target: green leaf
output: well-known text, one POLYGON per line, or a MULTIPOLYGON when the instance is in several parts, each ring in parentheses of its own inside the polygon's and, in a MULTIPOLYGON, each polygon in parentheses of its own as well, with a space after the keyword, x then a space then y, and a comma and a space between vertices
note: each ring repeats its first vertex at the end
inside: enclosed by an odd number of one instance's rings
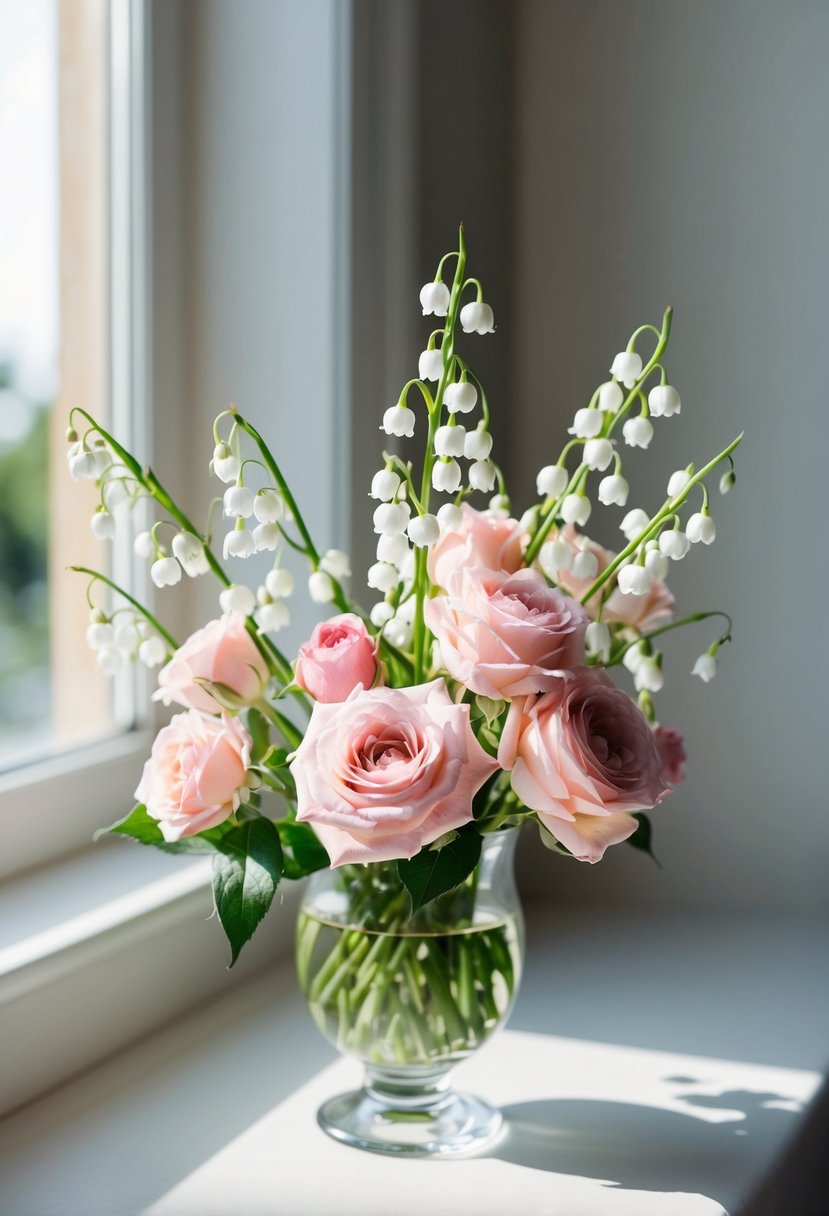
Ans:
POLYGON ((563 856, 572 857, 572 853, 554 837, 552 833, 538 820, 538 825, 540 838, 544 847, 551 851, 563 856))
POLYGON ((250 708, 247 715, 247 726, 253 742, 253 757, 257 759, 266 755, 270 747, 270 733, 267 721, 262 713, 257 708, 250 708))
POLYGON ((487 726, 491 727, 493 723, 499 718, 505 708, 506 702, 503 700, 494 700, 479 694, 475 698, 475 702, 479 710, 482 717, 486 720, 487 726))
POLYGON ((270 906, 283 870, 283 854, 277 829, 269 819, 257 818, 235 827, 224 836, 216 850, 213 863, 213 891, 216 908, 231 948, 231 968, 270 906))
POLYGON ((206 691, 218 704, 223 709, 235 714, 247 706, 247 701, 228 685, 221 682, 214 682, 202 677, 194 677, 193 682, 206 691))
POLYGON ((632 816, 639 822, 636 830, 627 840, 628 844, 648 854, 660 869, 662 868, 652 849, 652 827, 649 817, 643 813, 639 813, 632 816))
POLYGON ((95 841, 108 834, 123 835, 143 845, 151 845, 169 853, 207 854, 213 852, 223 838, 232 828, 231 824, 223 824, 193 836, 184 838, 176 842, 169 842, 164 839, 157 820, 150 816, 144 804, 138 804, 125 818, 106 828, 101 829, 93 835, 95 841))
POLYGON ((436 852, 425 847, 412 859, 398 861, 398 873, 411 898, 411 914, 415 915, 424 905, 461 884, 473 871, 479 860, 482 840, 472 824, 458 832, 455 839, 436 852))
POLYGON ((276 824, 284 854, 284 873, 286 878, 297 879, 330 866, 330 860, 326 851, 310 825, 284 820, 276 824))

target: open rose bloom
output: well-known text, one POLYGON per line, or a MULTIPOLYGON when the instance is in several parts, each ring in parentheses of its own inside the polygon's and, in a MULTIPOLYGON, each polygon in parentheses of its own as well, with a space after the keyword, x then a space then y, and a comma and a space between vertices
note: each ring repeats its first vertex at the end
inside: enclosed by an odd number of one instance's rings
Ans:
POLYGON ((303 495, 293 493, 264 437, 234 408, 217 418, 211 469, 226 520, 224 537, 190 522, 173 497, 85 411, 74 409, 68 434, 71 476, 97 482, 101 495, 95 534, 111 533, 106 515, 112 475, 124 502, 151 503, 157 516, 135 545, 159 591, 148 611, 102 576, 92 575, 88 639, 104 672, 135 660, 158 668, 156 701, 183 709, 161 728, 136 793, 140 805, 116 830, 144 841, 214 853, 216 906, 236 952, 271 901, 282 876, 300 877, 326 865, 359 886, 366 866, 385 866, 385 883, 411 899, 434 899, 470 879, 487 837, 520 824, 533 824, 553 850, 591 864, 624 840, 646 848, 651 827, 642 817, 661 804, 685 775, 686 750, 679 730, 658 724, 655 698, 675 670, 671 629, 685 623, 702 634, 693 696, 705 696, 731 625, 724 613, 677 611, 669 585, 673 561, 696 560, 717 535, 711 507, 722 474, 730 478, 737 438, 711 460, 699 453, 664 470, 667 498, 628 509, 627 457, 632 447, 647 448, 656 423, 670 431, 681 401, 665 367, 671 312, 607 354, 609 378, 575 402, 561 447, 541 452, 536 496, 514 507, 492 449, 489 405, 475 371, 476 352, 498 332, 479 280, 467 278, 464 233, 423 291, 424 347, 417 362, 424 376, 410 380, 398 401, 377 402, 376 470, 370 484, 375 551, 363 600, 351 590, 348 554, 316 543, 304 517, 303 495), (166 603, 189 578, 216 579, 216 616, 179 643, 164 625, 166 603), (295 654, 281 643, 292 614, 304 640, 295 654), (228 892, 250 891, 257 911, 242 915, 228 892), (299 609, 289 605, 297 587, 306 595, 299 609))

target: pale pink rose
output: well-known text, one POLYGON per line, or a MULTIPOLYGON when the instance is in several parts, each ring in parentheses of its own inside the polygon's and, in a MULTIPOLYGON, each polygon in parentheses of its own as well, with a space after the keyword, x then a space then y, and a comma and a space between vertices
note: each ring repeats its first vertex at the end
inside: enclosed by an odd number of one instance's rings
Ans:
POLYGON ((505 519, 492 512, 480 512, 466 504, 462 504, 463 521, 459 529, 448 531, 428 550, 428 573, 433 585, 448 590, 453 576, 466 569, 484 569, 514 573, 523 565, 523 535, 518 522, 513 519, 505 519))
POLYGON ((244 785, 251 754, 252 740, 238 719, 225 714, 219 718, 190 711, 176 715, 158 733, 135 794, 136 799, 145 805, 149 814, 158 821, 165 840, 172 843, 223 823, 240 805, 239 791, 244 785))
POLYGON ((245 618, 236 613, 227 613, 191 635, 161 670, 158 677, 158 689, 152 698, 167 705, 174 703, 206 713, 218 713, 222 707, 205 689, 195 682, 197 678, 228 686, 245 704, 252 704, 260 697, 269 679, 268 667, 245 626, 245 618))
POLYGON ((653 728, 654 737, 663 765, 663 778, 670 786, 676 786, 685 780, 685 766, 687 759, 683 736, 676 728, 659 726, 653 728))
MULTIPOLYGON (((601 618, 609 624, 619 623, 645 632, 671 620, 674 613, 675 599, 663 580, 655 580, 649 592, 645 596, 623 595, 616 587, 605 603, 601 618)), ((571 571, 559 571, 554 574, 555 581, 580 600, 596 579, 618 555, 584 536, 579 538, 582 543, 576 546, 576 538, 580 535, 573 525, 567 525, 560 534, 576 554, 583 547, 595 555, 598 561, 598 573, 589 579, 577 579, 571 571)), ((600 594, 591 598, 585 606, 591 618, 595 618, 601 598, 600 594)))
POLYGON ((539 571, 525 569, 511 575, 483 570, 465 571, 453 583, 453 592, 425 602, 425 620, 439 641, 444 663, 451 676, 475 692, 494 699, 515 697, 549 690, 561 681, 562 677, 584 663, 584 636, 588 620, 585 609, 558 590, 549 587, 539 571))
POLYGON ((377 641, 370 636, 360 618, 353 614, 341 614, 317 626, 308 641, 300 647, 295 672, 296 683, 318 701, 326 703, 345 701, 358 684, 369 689, 374 683, 378 672, 377 641))
POLYGON ((609 846, 624 840, 635 832, 638 823, 631 812, 652 808, 670 792, 662 776, 662 760, 649 725, 633 699, 616 687, 603 671, 586 669, 542 697, 516 701, 510 707, 497 756, 503 768, 512 771, 512 787, 526 807, 535 811, 543 825, 579 860, 597 862, 609 846))
POLYGON ((298 820, 312 823, 333 865, 409 858, 447 832, 459 828, 472 819, 472 796, 499 765, 478 743, 469 725, 469 706, 453 704, 442 679, 427 684, 399 689, 384 688, 358 689, 344 703, 316 703, 306 733, 291 765, 297 788, 298 820))

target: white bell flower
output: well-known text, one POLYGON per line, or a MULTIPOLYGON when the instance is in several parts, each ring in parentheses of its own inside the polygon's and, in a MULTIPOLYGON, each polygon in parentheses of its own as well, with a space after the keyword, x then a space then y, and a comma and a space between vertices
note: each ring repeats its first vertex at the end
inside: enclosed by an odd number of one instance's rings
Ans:
POLYGON ((577 410, 575 414, 572 427, 568 428, 568 433, 580 438, 589 439, 598 436, 604 424, 604 415, 600 410, 584 407, 577 410))
POLYGON ((460 310, 460 321, 464 332, 483 334, 494 332, 494 317, 492 308, 487 303, 475 301, 467 304, 460 310))
POLYGON ((641 375, 643 368, 642 360, 638 353, 631 351, 624 351, 615 355, 610 368, 611 374, 623 383, 627 389, 632 388, 641 375))
POLYGON ((622 404, 624 399, 624 395, 618 382, 612 380, 602 384, 598 391, 598 410, 604 412, 615 413, 622 404))
POLYGON ((226 534, 223 545, 223 556, 226 560, 230 557, 247 558, 253 555, 256 551, 256 543, 250 530, 244 529, 235 529, 226 534))
POLYGON ((227 489, 223 497, 224 513, 227 517, 236 518, 249 518, 254 512, 255 495, 253 490, 242 485, 234 484, 227 489))
POLYGON ((717 660, 715 656, 705 653, 697 658, 692 669, 691 674, 697 676, 706 683, 710 682, 715 676, 717 672, 717 660))
POLYGON ((226 483, 236 482, 240 471, 241 463, 239 457, 234 454, 227 443, 221 442, 214 449, 212 465, 214 472, 219 479, 226 483))
POLYGON ((410 408, 397 404, 387 409, 384 414, 381 428, 387 435, 401 437, 413 437, 415 426, 415 414, 410 408))
POLYGON ((115 520, 108 511, 99 509, 95 512, 91 518, 91 530, 96 539, 103 540, 115 539, 115 520))
POLYGON ((477 402, 478 394, 475 385, 468 381, 461 380, 450 384, 446 387, 444 395, 444 404, 450 414, 460 413, 465 414, 473 411, 477 402))
POLYGON ((488 506, 488 510, 497 517, 505 519, 509 518, 511 503, 509 497, 503 494, 496 494, 490 500, 488 506))
POLYGON ((715 521, 709 515, 698 512, 691 515, 686 524, 686 535, 691 544, 701 542, 709 546, 716 538, 716 528, 715 521))
POLYGON ((101 648, 97 652, 96 657, 98 665, 102 672, 107 675, 114 675, 122 669, 124 662, 124 657, 121 651, 113 646, 109 646, 101 648))
POLYGON ((557 574, 571 570, 573 565, 574 555, 572 548, 567 542, 559 538, 545 543, 540 549, 539 558, 543 569, 553 576, 557 574))
POLYGON ((441 349, 427 349, 420 354, 418 364, 418 371, 420 380, 439 382, 443 372, 443 357, 441 349))
POLYGON ((591 579, 595 578, 598 572, 598 560, 595 554, 588 550, 581 550, 573 557, 572 571, 575 576, 580 579, 591 579))
POLYGON ((648 402, 650 414, 655 417, 668 417, 681 413, 681 402, 679 393, 673 386, 665 384, 656 386, 651 390, 648 396, 648 402))
POLYGON ((128 658, 136 649, 139 642, 139 634, 135 623, 129 619, 124 619, 114 627, 113 642, 116 648, 128 658))
POLYGON ((391 469, 382 469, 375 473, 372 479, 371 488, 369 496, 374 499, 382 501, 390 501, 398 492, 401 482, 400 476, 391 469))
POLYGON ((540 469, 537 475, 536 482, 537 493, 541 497, 558 498, 565 490, 569 481, 569 475, 565 467, 558 465, 547 465, 540 469))
POLYGON ((658 549, 646 552, 645 561, 645 565, 652 575, 654 579, 663 580, 667 577, 669 570, 669 557, 658 549))
POLYGON ((176 559, 170 556, 158 558, 152 565, 150 571, 152 580, 156 587, 161 588, 174 585, 180 581, 182 574, 182 570, 176 559))
POLYGON ((156 546, 150 531, 142 531, 136 535, 133 544, 133 550, 136 556, 145 560, 150 560, 155 558, 156 554, 156 546))
POLYGON ((258 491, 254 499, 253 508, 253 513, 259 522, 265 524, 272 524, 282 519, 285 513, 283 501, 275 489, 266 488, 258 491))
POLYGON ((393 618, 394 614, 394 610, 392 606, 385 601, 380 601, 373 606, 370 612, 370 620, 375 627, 380 628, 393 618))
POLYGON ((440 525, 435 515, 429 513, 411 519, 407 529, 409 537, 414 545, 421 548, 428 547, 436 543, 440 536, 440 525))
POLYGON ((689 538, 682 530, 666 530, 660 534, 659 541, 660 551, 672 560, 678 561, 685 557, 690 546, 689 538))
POLYGON ((104 621, 90 623, 86 631, 86 641, 91 650, 98 650, 106 646, 114 646, 114 628, 112 624, 104 621))
POLYGON ((442 317, 448 314, 450 302, 450 292, 448 286, 442 282, 433 281, 427 283, 421 288, 419 297, 423 315, 433 315, 442 317))
POLYGON ((328 549, 322 555, 320 561, 320 568, 338 581, 351 577, 351 564, 349 555, 340 549, 328 549))
POLYGON ((67 459, 70 474, 73 480, 94 480, 97 476, 97 464, 94 454, 83 446, 80 442, 74 442, 67 451, 67 459))
POLYGON ((647 657, 645 642, 641 641, 629 647, 625 652, 622 658, 622 662, 626 669, 634 674, 640 663, 647 657))
POLYGON ((257 600, 255 592, 249 587, 243 584, 232 584, 221 591, 219 597, 220 606, 225 613, 234 612, 244 616, 250 615, 254 610, 257 600))
POLYGON ((434 444, 435 452, 439 457, 460 457, 464 455, 466 433, 465 428, 459 425, 452 426, 444 425, 438 428, 435 434, 434 444))
POLYGON ((412 626, 395 616, 383 626, 383 633, 391 645, 400 650, 406 650, 412 642, 413 632, 412 626))
POLYGON ((408 587, 413 582, 415 571, 415 555, 414 550, 410 549, 406 556, 400 564, 399 570, 401 581, 408 587))
POLYGON ((459 489, 462 477, 460 467, 457 461, 453 459, 439 459, 433 466, 431 479, 433 488, 438 492, 455 493, 459 489))
POLYGON ((279 544, 281 536, 278 523, 259 523, 253 530, 252 535, 257 552, 270 551, 275 551, 279 544))
POLYGON ((196 577, 209 571, 209 566, 202 541, 192 533, 180 532, 174 536, 172 543, 173 553, 189 577, 196 577))
POLYGON ((467 432, 465 437, 463 454, 465 458, 471 461, 487 460, 491 453, 493 445, 492 435, 486 430, 479 426, 476 430, 467 432))
POLYGON ((290 614, 286 605, 281 602, 273 602, 258 607, 255 613, 255 619, 258 627, 262 632, 275 633, 289 625, 290 621, 290 614))
POLYGON ((566 523, 574 524, 580 527, 585 525, 592 511, 592 504, 586 495, 571 493, 566 496, 561 505, 561 516, 566 523))
POLYGON ((667 492, 669 497, 674 498, 682 494, 687 487, 691 479, 691 475, 686 469, 681 469, 673 472, 670 477, 667 486, 667 492))
POLYGON ((597 493, 600 503, 608 506, 612 505, 625 506, 629 495, 630 487, 626 479, 618 473, 603 478, 599 484, 597 493))
POLYGON ((608 467, 613 459, 613 447, 610 440, 606 438, 592 438, 585 443, 583 451, 583 462, 592 470, 602 471, 608 467))
POLYGON ((382 592, 387 593, 397 586, 400 578, 397 568, 386 562, 376 562, 368 569, 367 582, 369 587, 382 592))
POLYGON ((408 503, 383 503, 375 509, 373 515, 374 533, 394 536, 405 532, 411 513, 411 509, 408 503))
POLYGON ((654 432, 653 427, 650 420, 640 415, 626 420, 623 425, 623 437, 626 445, 647 449, 652 441, 654 432))
POLYGON ((445 503, 437 510, 437 518, 443 532, 457 531, 461 526, 463 522, 463 512, 461 507, 451 503, 445 503))
POLYGON ((633 508, 624 516, 619 526, 621 531, 628 541, 632 541, 641 534, 650 521, 650 516, 641 508, 633 508))
POLYGON ((160 637, 154 635, 141 642, 138 652, 139 661, 148 668, 154 668, 164 663, 167 657, 167 648, 160 637))
POLYGON ((604 663, 609 659, 611 646, 611 634, 608 626, 602 621, 593 621, 588 624, 585 634, 585 644, 588 653, 596 656, 604 663))
POLYGON ((643 655, 634 672, 634 684, 637 691, 647 691, 653 693, 659 692, 664 685, 664 677, 661 667, 651 655, 643 655))
POLYGON ((265 578, 265 587, 269 595, 275 599, 289 598, 293 594, 295 587, 295 581, 293 573, 288 569, 280 567, 268 572, 265 578))
POLYGON ((318 570, 312 573, 308 579, 308 588, 310 597, 313 602, 323 604, 333 602, 335 595, 335 588, 332 579, 326 572, 318 570))
POLYGON ((409 543, 405 532, 393 536, 381 535, 378 539, 376 552, 378 561, 386 562, 399 567, 409 552, 409 543))
POLYGON ((410 625, 413 623, 416 612, 416 596, 411 596, 399 605, 395 614, 396 619, 410 625))
POLYGON ((642 596, 647 594, 652 587, 653 577, 651 573, 646 567, 635 564, 631 564, 620 567, 617 574, 617 583, 619 590, 623 595, 642 596))
POLYGON ((469 484, 474 489, 486 493, 491 492, 495 486, 496 478, 496 469, 491 460, 483 460, 472 463, 469 468, 469 484))
POLYGON ((530 532, 535 526, 538 516, 539 506, 527 508, 519 520, 519 531, 523 534, 530 532))

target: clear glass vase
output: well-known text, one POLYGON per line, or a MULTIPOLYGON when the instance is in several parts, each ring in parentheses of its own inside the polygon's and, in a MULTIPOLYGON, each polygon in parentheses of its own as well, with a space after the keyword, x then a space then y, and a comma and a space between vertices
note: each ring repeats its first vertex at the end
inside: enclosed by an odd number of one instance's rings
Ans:
POLYGON ((412 919, 408 918, 409 896, 400 883, 395 862, 352 865, 318 872, 310 879, 299 913, 296 948, 298 976, 313 1018, 324 1035, 341 1051, 358 1057, 365 1065, 364 1087, 328 1100, 317 1114, 323 1130, 338 1140, 374 1152, 425 1156, 469 1152, 494 1138, 501 1128, 501 1114, 480 1100, 454 1091, 449 1085, 449 1071, 487 1041, 507 1019, 518 988, 524 953, 523 919, 512 872, 518 828, 510 828, 485 836, 480 861, 472 875, 454 890, 430 902, 412 919))

